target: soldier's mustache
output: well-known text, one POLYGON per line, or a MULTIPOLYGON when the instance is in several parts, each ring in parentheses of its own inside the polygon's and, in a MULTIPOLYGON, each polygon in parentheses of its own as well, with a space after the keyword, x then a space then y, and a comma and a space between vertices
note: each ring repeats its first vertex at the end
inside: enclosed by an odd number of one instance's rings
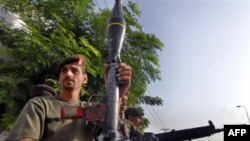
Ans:
POLYGON ((74 80, 68 77, 63 80, 65 81, 73 81, 74 83, 74 80))

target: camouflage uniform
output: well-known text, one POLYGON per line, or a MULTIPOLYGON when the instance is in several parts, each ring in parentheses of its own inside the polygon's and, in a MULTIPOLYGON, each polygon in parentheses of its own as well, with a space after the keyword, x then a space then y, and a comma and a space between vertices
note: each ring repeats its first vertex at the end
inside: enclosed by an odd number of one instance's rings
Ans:
POLYGON ((133 138, 138 136, 143 135, 143 132, 133 125, 134 124, 126 119, 120 119, 119 122, 119 127, 118 129, 121 134, 124 138, 125 139, 133 138))
POLYGON ((32 99, 27 103, 22 111, 19 116, 12 129, 9 133, 6 139, 8 141, 15 141, 23 137, 28 137, 36 140, 43 141, 92 141, 93 139, 92 133, 89 133, 89 130, 87 128, 87 122, 84 118, 62 119, 61 111, 62 107, 72 106, 75 107, 79 106, 79 104, 83 104, 79 101, 64 101, 56 97, 53 96, 49 97, 36 97, 32 99))

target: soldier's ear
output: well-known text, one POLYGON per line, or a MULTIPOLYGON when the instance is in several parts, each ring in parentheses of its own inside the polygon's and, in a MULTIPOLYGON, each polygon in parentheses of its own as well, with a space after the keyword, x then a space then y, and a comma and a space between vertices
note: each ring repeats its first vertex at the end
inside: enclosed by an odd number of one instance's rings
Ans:
POLYGON ((85 73, 84 75, 83 73, 82 84, 86 84, 88 80, 88 75, 85 73))

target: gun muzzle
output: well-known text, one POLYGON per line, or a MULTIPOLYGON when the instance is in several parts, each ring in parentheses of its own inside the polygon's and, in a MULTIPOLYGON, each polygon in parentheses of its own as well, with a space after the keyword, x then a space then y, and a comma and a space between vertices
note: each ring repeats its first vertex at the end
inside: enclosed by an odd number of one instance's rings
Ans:
POLYGON ((121 4, 121 0, 116 0, 115 4, 113 8, 111 16, 108 22, 108 27, 107 25, 108 31, 108 36, 109 50, 108 63, 119 63, 121 62, 120 53, 121 50, 123 45, 124 38, 126 26, 126 24, 125 20, 123 16, 121 4))

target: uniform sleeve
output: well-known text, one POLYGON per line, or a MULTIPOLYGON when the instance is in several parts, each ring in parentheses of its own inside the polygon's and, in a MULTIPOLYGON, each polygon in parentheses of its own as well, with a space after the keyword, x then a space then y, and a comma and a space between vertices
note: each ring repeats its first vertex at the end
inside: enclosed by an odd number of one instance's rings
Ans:
POLYGON ((133 125, 134 124, 130 122, 129 125, 130 123, 130 138, 136 137, 142 135, 143 135, 143 131, 140 130, 140 129, 133 125))
POLYGON ((133 123, 125 119, 120 119, 119 122, 119 131, 123 136, 125 139, 133 138, 138 136, 143 135, 143 132, 140 130, 135 126, 134 125, 133 123))
POLYGON ((33 98, 27 103, 19 115, 8 135, 6 139, 8 141, 15 141, 21 138, 26 137, 31 138, 37 140, 41 139, 43 132, 44 128, 45 110, 40 98, 33 98))

